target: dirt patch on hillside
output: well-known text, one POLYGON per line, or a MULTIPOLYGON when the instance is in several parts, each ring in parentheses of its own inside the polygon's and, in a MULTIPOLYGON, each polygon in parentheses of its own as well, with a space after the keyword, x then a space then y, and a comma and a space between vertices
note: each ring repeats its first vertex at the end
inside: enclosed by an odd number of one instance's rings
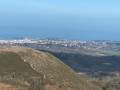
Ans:
POLYGON ((1 83, 0 84, 0 90, 25 90, 19 87, 14 87, 14 86, 1 83))

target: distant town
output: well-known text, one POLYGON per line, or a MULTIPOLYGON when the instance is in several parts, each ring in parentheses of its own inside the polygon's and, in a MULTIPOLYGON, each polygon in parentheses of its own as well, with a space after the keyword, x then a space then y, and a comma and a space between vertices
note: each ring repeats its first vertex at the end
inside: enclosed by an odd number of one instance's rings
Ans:
POLYGON ((102 41, 98 40, 94 41, 88 41, 72 40, 65 39, 49 38, 42 39, 40 38, 15 38, 11 40, 0 40, 0 45, 7 45, 22 44, 32 44, 47 45, 54 45, 66 47, 72 48, 76 48, 79 49, 77 48, 92 49, 99 49, 104 50, 102 49, 107 50, 112 50, 110 49, 115 50, 120 50, 117 48, 120 48, 120 42, 118 41, 102 41))

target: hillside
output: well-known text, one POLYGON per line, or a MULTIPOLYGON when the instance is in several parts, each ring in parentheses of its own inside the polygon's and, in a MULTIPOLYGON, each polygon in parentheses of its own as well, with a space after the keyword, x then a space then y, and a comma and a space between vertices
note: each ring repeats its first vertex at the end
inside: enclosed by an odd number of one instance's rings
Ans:
MULTIPOLYGON (((10 46, 6 47, 0 47, 0 82, 6 84, 11 85, 16 87, 14 88, 21 88, 21 90, 102 90, 97 87, 94 86, 88 82, 82 77, 81 77, 75 72, 58 59, 50 54, 42 52, 28 48, 21 47, 15 46, 10 46)), ((13 88, 12 90, 14 90, 13 88)))

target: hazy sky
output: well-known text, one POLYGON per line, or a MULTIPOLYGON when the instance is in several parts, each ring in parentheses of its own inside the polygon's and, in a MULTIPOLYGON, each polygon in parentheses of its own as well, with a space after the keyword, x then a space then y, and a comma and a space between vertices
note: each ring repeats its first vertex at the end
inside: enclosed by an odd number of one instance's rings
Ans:
POLYGON ((49 37, 66 38, 70 39, 89 40, 120 40, 120 0, 0 0, 0 38, 11 37, 24 37, 22 36, 29 37, 49 37))

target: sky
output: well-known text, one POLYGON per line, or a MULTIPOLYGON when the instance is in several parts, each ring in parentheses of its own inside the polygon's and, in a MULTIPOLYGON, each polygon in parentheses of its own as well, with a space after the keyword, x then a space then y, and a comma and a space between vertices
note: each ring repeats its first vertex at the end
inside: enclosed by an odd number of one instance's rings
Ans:
POLYGON ((64 38, 68 39, 87 40, 111 40, 120 41, 120 37, 119 39, 120 33, 120 0, 0 0, 0 39, 6 38, 19 37, 30 37, 51 38, 64 38))

